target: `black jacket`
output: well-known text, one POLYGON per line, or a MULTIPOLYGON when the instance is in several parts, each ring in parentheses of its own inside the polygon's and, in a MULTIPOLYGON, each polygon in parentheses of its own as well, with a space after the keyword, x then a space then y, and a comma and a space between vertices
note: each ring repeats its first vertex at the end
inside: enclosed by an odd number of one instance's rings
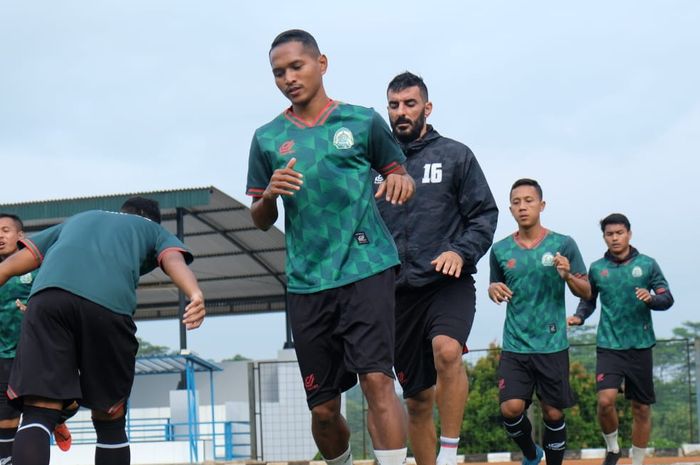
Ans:
MULTIPOLYGON (((402 206, 388 204, 384 199, 378 200, 378 207, 396 243, 402 263, 396 286, 420 287, 442 279, 451 279, 435 271, 430 262, 443 252, 454 251, 464 259, 462 276, 476 273, 476 264, 491 246, 498 219, 498 209, 483 173, 473 153, 466 145, 440 135, 429 125, 425 136, 402 147, 407 157, 406 169, 416 182, 415 196, 402 206)), ((384 180, 378 174, 375 178, 375 188, 384 180)))

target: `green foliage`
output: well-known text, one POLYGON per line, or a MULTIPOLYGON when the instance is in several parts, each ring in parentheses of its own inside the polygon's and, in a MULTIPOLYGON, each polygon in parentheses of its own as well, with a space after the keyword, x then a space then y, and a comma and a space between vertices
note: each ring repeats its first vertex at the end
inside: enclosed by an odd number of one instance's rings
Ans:
POLYGON ((233 357, 229 357, 222 360, 223 361, 249 361, 253 359, 251 359, 239 354, 235 354, 233 357))
POLYGON ((148 356, 169 355, 173 355, 177 353, 177 352, 166 346, 154 345, 149 342, 137 337, 137 339, 139 346, 137 356, 148 356))

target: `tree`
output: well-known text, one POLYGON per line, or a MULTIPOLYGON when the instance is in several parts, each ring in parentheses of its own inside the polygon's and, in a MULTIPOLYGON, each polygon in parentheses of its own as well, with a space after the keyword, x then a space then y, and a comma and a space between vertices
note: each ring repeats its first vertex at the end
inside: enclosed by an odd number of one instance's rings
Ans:
POLYGON ((169 355, 173 355, 177 353, 177 352, 166 346, 155 345, 149 342, 137 337, 137 339, 139 346, 137 356, 148 356, 169 355))
POLYGON ((232 357, 229 357, 222 360, 223 361, 248 361, 253 360, 240 354, 236 354, 232 357))

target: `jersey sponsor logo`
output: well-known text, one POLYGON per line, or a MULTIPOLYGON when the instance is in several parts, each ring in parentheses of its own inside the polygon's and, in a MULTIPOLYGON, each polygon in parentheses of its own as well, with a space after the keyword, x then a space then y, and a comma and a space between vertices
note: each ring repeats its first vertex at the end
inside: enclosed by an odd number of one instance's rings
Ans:
POLYGON ((19 277, 20 282, 23 284, 31 284, 33 280, 33 278, 31 272, 30 272, 19 277))
POLYGON ((374 184, 377 185, 382 184, 380 183, 384 182, 384 177, 380 174, 374 178, 374 184))
POLYGON ((517 263, 515 258, 512 258, 508 260, 507 265, 506 263, 507 268, 511 269, 515 268, 516 264, 517 263))
POLYGON ((631 275, 636 278, 642 277, 643 273, 642 267, 636 266, 632 269, 631 275))
POLYGON ((354 138, 352 132, 348 128, 342 127, 335 132, 333 139, 333 144, 336 148, 340 150, 344 150, 352 148, 354 144, 354 138))
POLYGON ((543 266, 553 266, 554 256, 551 252, 547 252, 541 257, 541 262, 543 266))
POLYGON ((293 140, 289 140, 285 142, 279 147, 279 155, 284 156, 292 154, 295 152, 294 149, 295 141, 293 140))
POLYGON ((358 232, 354 233, 354 236, 359 245, 364 245, 369 244, 369 240, 365 232, 358 232))
POLYGON ((320 386, 315 382, 315 374, 311 374, 304 377, 304 387, 307 391, 311 391, 316 389, 320 386))
POLYGON ((600 276, 602 277, 606 277, 610 274, 609 273, 608 269, 604 269, 600 271, 600 276))

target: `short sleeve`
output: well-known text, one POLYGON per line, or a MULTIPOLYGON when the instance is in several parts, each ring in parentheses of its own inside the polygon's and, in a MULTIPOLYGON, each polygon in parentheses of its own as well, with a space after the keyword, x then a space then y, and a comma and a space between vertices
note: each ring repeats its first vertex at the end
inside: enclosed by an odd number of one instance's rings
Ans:
POLYGON ((494 250, 492 246, 490 254, 490 282, 492 283, 501 282, 505 282, 505 277, 499 263, 494 250))
POLYGON ((668 291, 668 283, 661 270, 657 262, 653 259, 652 263, 650 281, 649 286, 653 289, 656 294, 661 294, 668 291))
POLYGON ((261 197, 266 188, 273 173, 272 167, 268 158, 260 148, 256 132, 251 143, 249 156, 247 180, 246 195, 256 198, 261 197))
POLYGON ((156 231, 155 242, 152 249, 153 253, 141 264, 140 273, 142 275, 147 273, 159 266, 164 255, 174 252, 182 254, 187 264, 191 264, 193 260, 193 256, 190 250, 174 235, 161 226, 156 224, 158 230, 156 231))
POLYGON ((395 171, 405 162, 406 158, 388 126, 380 115, 376 111, 372 110, 372 117, 368 147, 371 166, 384 177, 395 171))
POLYGON ((570 263, 570 272, 576 275, 587 275, 587 270, 581 254, 577 245, 573 238, 568 237, 563 250, 562 255, 566 256, 570 263))
POLYGON ((49 249, 58 239, 63 228, 63 222, 38 233, 32 235, 31 237, 22 239, 18 243, 19 249, 28 247, 39 263, 43 262, 44 257, 49 249))

